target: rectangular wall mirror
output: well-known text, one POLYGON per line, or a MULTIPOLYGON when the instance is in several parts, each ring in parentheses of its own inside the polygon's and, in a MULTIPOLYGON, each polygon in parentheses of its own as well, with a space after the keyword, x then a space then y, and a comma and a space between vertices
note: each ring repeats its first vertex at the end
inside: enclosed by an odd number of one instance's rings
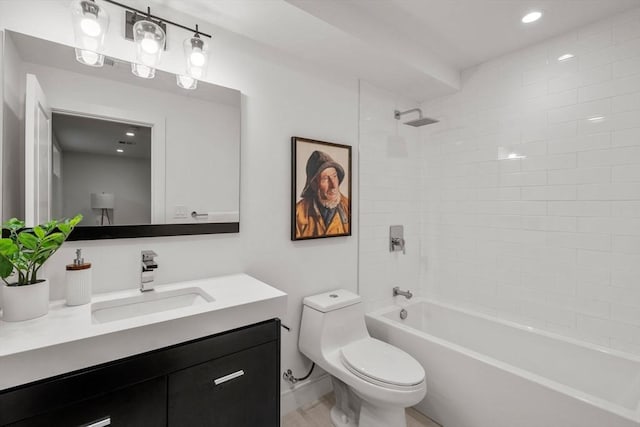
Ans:
POLYGON ((143 79, 132 75, 130 63, 114 58, 105 58, 104 67, 94 68, 77 63, 72 47, 6 30, 3 37, 2 54, 3 79, 2 86, 2 221, 14 217, 23 218, 31 225, 81 213, 85 218, 70 238, 74 240, 239 232, 240 91, 199 81, 195 91, 177 87, 175 75, 157 70, 155 79, 143 79))

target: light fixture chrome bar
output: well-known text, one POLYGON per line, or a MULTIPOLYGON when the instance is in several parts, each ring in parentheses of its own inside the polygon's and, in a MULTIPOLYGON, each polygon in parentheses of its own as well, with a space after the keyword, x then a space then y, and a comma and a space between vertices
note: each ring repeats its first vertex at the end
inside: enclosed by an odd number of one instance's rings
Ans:
POLYGON ((158 20, 164 23, 172 25, 206 37, 211 38, 213 37, 207 33, 201 32, 197 27, 196 29, 188 27, 160 17, 151 14, 149 8, 147 12, 142 11, 140 10, 126 5, 112 0, 103 0, 106 2, 145 16, 158 20))

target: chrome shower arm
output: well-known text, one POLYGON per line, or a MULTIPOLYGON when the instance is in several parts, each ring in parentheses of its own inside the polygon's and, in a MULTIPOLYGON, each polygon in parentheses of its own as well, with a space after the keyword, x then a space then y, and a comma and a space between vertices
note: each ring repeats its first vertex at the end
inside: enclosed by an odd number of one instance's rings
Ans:
POLYGON ((414 109, 410 109, 403 112, 398 111, 400 110, 395 110, 394 113, 394 117, 399 120, 401 116, 412 112, 416 112, 416 110, 419 114, 419 118, 421 119, 424 117, 420 108, 412 108, 414 109))

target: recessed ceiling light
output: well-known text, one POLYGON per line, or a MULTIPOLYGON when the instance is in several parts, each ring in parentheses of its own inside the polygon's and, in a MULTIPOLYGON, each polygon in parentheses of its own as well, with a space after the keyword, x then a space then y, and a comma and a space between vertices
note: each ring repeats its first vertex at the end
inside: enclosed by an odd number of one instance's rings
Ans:
POLYGON ((530 23, 534 22, 540 19, 542 15, 542 12, 538 11, 532 11, 524 16, 522 19, 522 22, 527 24, 530 23))
POLYGON ((126 135, 131 137, 135 136, 135 133, 131 131, 127 131, 126 134, 126 135))
POLYGON ((564 54, 559 57, 558 56, 558 61, 564 61, 575 57, 576 56, 570 53, 565 53, 567 54, 564 54))
POLYGON ((116 151, 119 153, 123 153, 125 151, 122 149, 117 149, 116 151))

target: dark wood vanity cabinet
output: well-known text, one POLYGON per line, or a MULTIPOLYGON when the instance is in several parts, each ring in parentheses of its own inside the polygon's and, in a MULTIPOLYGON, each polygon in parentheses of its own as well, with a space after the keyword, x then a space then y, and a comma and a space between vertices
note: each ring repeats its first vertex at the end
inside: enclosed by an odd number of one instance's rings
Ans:
POLYGON ((166 426, 166 413, 162 409, 166 404, 166 379, 161 377, 109 393, 77 402, 67 406, 13 423, 8 425, 12 427, 79 426, 87 427, 118 426, 132 427, 143 426, 166 426))
POLYGON ((279 364, 276 358, 277 352, 277 342, 270 342, 244 351, 205 363, 171 374, 168 379, 168 427, 195 426, 236 427, 279 426, 279 415, 272 409, 279 404, 279 381, 273 381, 273 367, 279 364))
POLYGON ((269 321, 127 358, 14 388, 0 392, 0 426, 23 427, 56 426, 179 427, 202 426, 267 427, 280 425, 280 320, 274 319, 269 321))

